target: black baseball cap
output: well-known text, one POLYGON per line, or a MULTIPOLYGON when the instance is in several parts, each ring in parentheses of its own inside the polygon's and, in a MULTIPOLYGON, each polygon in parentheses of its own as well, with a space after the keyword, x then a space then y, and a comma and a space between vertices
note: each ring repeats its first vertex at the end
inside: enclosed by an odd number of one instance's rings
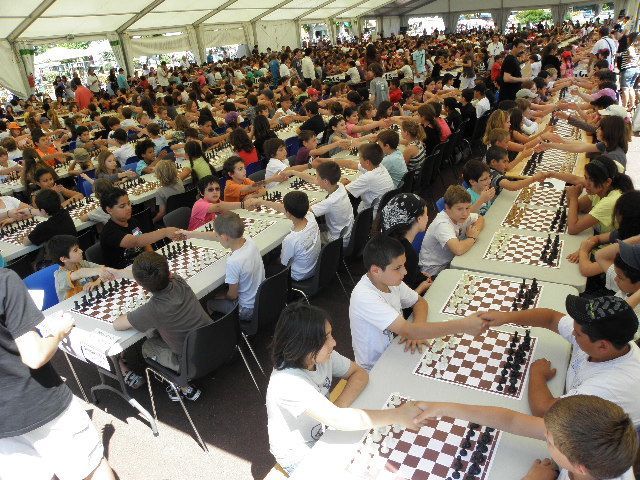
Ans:
POLYGON ((632 308, 624 299, 614 296, 607 296, 590 299, 585 299, 578 296, 568 295, 565 304, 567 313, 582 327, 587 327, 601 338, 616 344, 623 344, 632 340, 638 328, 638 317, 632 308))
POLYGON ((633 245, 619 240, 619 250, 622 261, 630 267, 640 271, 640 245, 633 245))

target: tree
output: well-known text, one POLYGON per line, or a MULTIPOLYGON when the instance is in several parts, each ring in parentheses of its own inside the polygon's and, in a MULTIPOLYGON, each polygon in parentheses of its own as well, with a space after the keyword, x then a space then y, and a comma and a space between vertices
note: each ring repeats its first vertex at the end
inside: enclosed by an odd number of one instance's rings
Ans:
POLYGON ((552 15, 548 10, 538 9, 534 9, 532 10, 525 10, 517 12, 515 16, 518 22, 519 23, 524 25, 529 24, 534 24, 534 25, 546 20, 552 20, 552 15))

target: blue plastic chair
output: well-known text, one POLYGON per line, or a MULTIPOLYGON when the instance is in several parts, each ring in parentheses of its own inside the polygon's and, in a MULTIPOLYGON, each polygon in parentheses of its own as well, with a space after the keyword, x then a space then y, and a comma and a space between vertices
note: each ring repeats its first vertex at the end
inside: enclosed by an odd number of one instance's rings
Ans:
POLYGON ((125 161, 125 165, 133 163, 137 163, 139 160, 140 159, 136 156, 134 156, 127 158, 127 160, 125 161))
POLYGON ((44 299, 42 311, 55 305, 59 302, 55 287, 54 272, 58 270, 60 266, 55 264, 38 271, 30 275, 23 280, 28 290, 44 290, 44 299))
POLYGON ((439 212, 443 211, 445 208, 445 202, 444 197, 442 197, 436 201, 436 206, 439 212))
POLYGON ((89 197, 92 195, 93 191, 93 184, 85 180, 83 180, 81 186, 81 191, 85 197, 89 197))
POLYGON ((287 149, 287 156, 289 156, 296 155, 301 146, 301 143, 299 137, 295 136, 289 138, 285 140, 285 144, 287 149))
POLYGON ((420 253, 422 243, 426 232, 419 232, 414 239, 415 240, 411 243, 414 249, 417 253, 420 253))
POLYGON ((264 167, 261 161, 258 161, 251 164, 246 167, 246 173, 247 177, 257 171, 264 169, 264 167))

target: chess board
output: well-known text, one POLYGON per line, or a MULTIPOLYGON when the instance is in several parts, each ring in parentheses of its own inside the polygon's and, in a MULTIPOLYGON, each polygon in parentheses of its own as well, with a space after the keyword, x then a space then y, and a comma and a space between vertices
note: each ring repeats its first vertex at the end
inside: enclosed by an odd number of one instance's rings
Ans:
POLYGON ((567 206, 566 191, 557 189, 552 187, 546 187, 539 185, 531 185, 521 190, 515 202, 517 204, 528 204, 555 208, 559 206, 567 206))
POLYGON ((92 196, 93 197, 87 197, 83 199, 68 206, 67 208, 72 218, 79 220, 81 216, 90 212, 99 207, 100 205, 96 198, 92 196))
POLYGON ((141 195, 147 192, 160 188, 160 183, 156 181, 146 182, 126 189, 128 195, 136 196, 141 195))
POLYGON ((134 281, 125 279, 104 283, 104 288, 100 287, 93 292, 89 292, 82 295, 79 300, 74 301, 74 305, 70 311, 91 317, 97 320, 112 324, 119 315, 132 311, 147 301, 150 295, 146 293, 142 287, 134 281))
POLYGON ((442 313, 464 317, 477 312, 490 310, 506 312, 536 308, 541 295, 542 287, 532 288, 532 281, 523 279, 520 283, 516 281, 489 277, 465 273, 456 285, 441 310, 442 313), (531 292, 528 302, 524 298, 527 292, 531 292))
POLYGON ((571 125, 564 119, 559 119, 557 123, 554 126, 554 133, 555 133, 565 138, 572 139, 581 139, 581 132, 578 128, 571 125))
POLYGON ((554 172, 573 173, 576 163, 578 154, 555 150, 549 150, 534 154, 526 163, 523 169, 523 174, 531 176, 540 172, 554 172))
POLYGON ((558 251, 557 255, 553 261, 546 261, 541 258, 546 246, 548 252, 549 250, 549 238, 540 237, 517 234, 510 233, 498 230, 494 235, 483 257, 484 259, 542 267, 553 268, 559 268, 560 263, 562 256, 564 241, 558 240, 558 251))
POLYGON ((220 259, 227 255, 227 252, 201 246, 197 246, 190 242, 183 241, 181 242, 172 242, 157 251, 166 257, 168 261, 170 271, 179 276, 185 279, 189 279, 220 259))
MULTIPOLYGON (((408 430, 397 425, 371 430, 364 435, 348 469, 350 473, 362 478, 381 480, 411 480, 415 479, 444 480, 471 478, 478 480, 488 479, 500 438, 500 431, 463 420, 446 417, 431 419, 417 431, 408 430)), ((385 403, 383 408, 394 408, 410 400, 394 392, 385 403)))
POLYGON ((502 222, 502 226, 506 226, 519 229, 530 230, 540 232, 547 232, 566 233, 567 228, 566 223, 566 210, 560 207, 555 210, 539 209, 526 206, 513 205, 502 222))
POLYGON ((285 214, 273 208, 262 205, 256 207, 253 211, 259 213, 278 216, 278 217, 285 218, 285 214))
POLYGON ((211 166, 216 170, 221 170, 225 161, 235 153, 232 147, 227 145, 222 147, 223 148, 211 149, 204 153, 204 157, 211 166))
POLYGON ((296 179, 288 186, 292 190, 304 191, 315 192, 321 192, 325 191, 319 186, 305 181, 300 179, 296 179))
MULTIPOLYGON (((257 236, 268 228, 276 223, 276 220, 259 219, 246 217, 242 217, 243 222, 245 226, 244 236, 251 238, 257 236)), ((209 222, 198 229, 198 230, 209 231, 213 231, 213 222, 209 222)))
POLYGON ((43 219, 29 218, 31 219, 22 220, 15 222, 0 228, 0 242, 11 243, 17 245, 22 245, 23 238, 33 230, 37 224, 45 220, 43 219))
POLYGON ((476 338, 465 334, 453 335, 434 340, 413 369, 415 375, 511 398, 522 399, 528 372, 533 356, 537 339, 530 336, 530 344, 527 350, 520 346, 525 343, 521 334, 517 338, 522 340, 518 343, 513 343, 516 334, 490 329, 476 338), (522 348, 522 364, 514 365, 515 353, 522 348))

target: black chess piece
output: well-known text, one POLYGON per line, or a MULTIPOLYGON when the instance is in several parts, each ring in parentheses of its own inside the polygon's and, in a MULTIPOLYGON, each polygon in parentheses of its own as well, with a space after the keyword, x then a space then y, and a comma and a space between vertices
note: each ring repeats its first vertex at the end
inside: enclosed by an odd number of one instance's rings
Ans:
POLYGON ((486 460, 486 456, 482 454, 482 453, 478 451, 474 451, 469 459, 473 462, 477 464, 483 464, 486 460))
POLYGON ((453 479, 457 480, 459 479, 461 475, 459 471, 454 471, 454 473, 452 475, 453 479))
POLYGON ((475 462, 470 465, 467 473, 473 475, 478 475, 481 471, 481 467, 475 462))
POLYGON ((79 309, 79 302, 76 300, 74 303, 74 309, 77 310, 79 309))
POLYGON ((460 457, 456 457, 452 463, 452 468, 457 471, 463 469, 463 463, 460 457))
POLYGON ((471 441, 467 438, 465 437, 461 443, 460 446, 464 449, 468 449, 472 446, 471 441))

